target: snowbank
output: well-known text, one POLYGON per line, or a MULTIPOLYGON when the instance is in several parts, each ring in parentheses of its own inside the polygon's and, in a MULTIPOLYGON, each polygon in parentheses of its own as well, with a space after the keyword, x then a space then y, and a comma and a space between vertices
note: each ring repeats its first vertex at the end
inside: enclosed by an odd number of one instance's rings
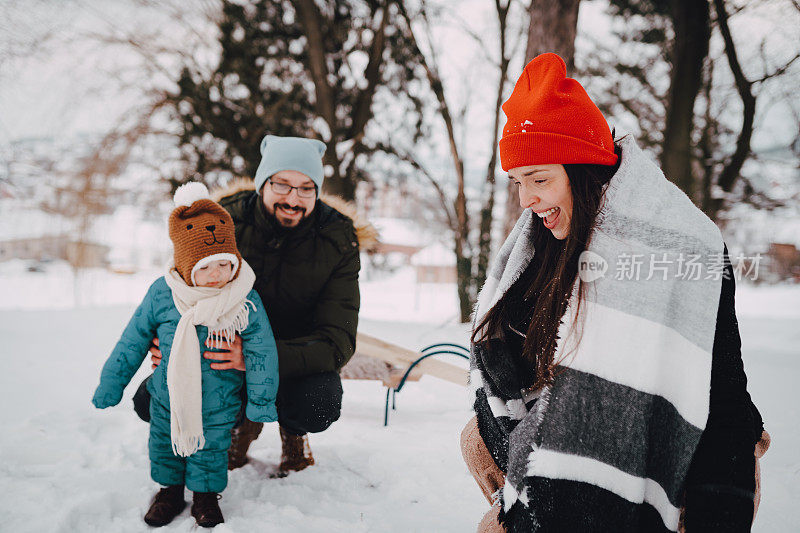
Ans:
MULTIPOLYGON (((149 370, 144 364, 119 406, 100 412, 89 403, 102 365, 133 310, 133 305, 57 310, 19 310, 23 303, 51 304, 59 287, 40 283, 49 275, 21 273, 18 265, 0 274, 3 305, 15 308, 0 312, 0 337, 4 340, 0 414, 1 486, 7 489, 0 503, 4 530, 19 532, 129 532, 146 530, 142 518, 155 487, 149 477, 147 454, 147 426, 134 416, 130 399, 135 387, 149 370), (17 290, 9 302, 7 290, 17 290)), ((254 463, 232 473, 221 504, 227 522, 216 528, 217 532, 473 532, 487 504, 463 465, 458 444, 460 430, 471 415, 465 388, 425 376, 420 382, 407 384, 399 395, 387 429, 382 426, 385 391, 377 382, 346 381, 342 417, 326 432, 310 437, 317 465, 280 481, 266 478, 266 471, 279 460, 279 440, 275 424, 269 425, 252 449, 254 463)), ((800 531, 800 457, 800 407, 795 392, 800 374, 800 290, 796 287, 742 287, 736 297, 750 392, 774 440, 762 463, 762 505, 753 531, 768 533, 800 531)), ((360 328, 365 332, 414 349, 441 341, 467 342, 468 326, 452 323, 457 311, 454 287, 439 286, 418 294, 402 278, 362 285, 363 306, 360 328)), ((105 300, 127 294, 133 302, 139 299, 151 280, 127 276, 128 284, 106 280, 105 300)), ((187 511, 163 531, 195 531, 194 523, 187 511)))
MULTIPOLYGON (((0 311, 0 332, 5 340, 4 378, 0 394, 5 409, 0 412, 0 446, 4 456, 0 485, 8 489, 0 504, 4 530, 18 532, 137 532, 147 529, 141 520, 156 487, 149 477, 147 454, 147 425, 136 418, 131 408, 131 394, 148 369, 141 369, 118 407, 99 412, 89 402, 102 365, 131 312, 130 306, 62 311, 0 311)), ((215 529, 222 532, 247 531, 271 532, 470 531, 479 520, 486 503, 463 465, 458 445, 459 431, 470 416, 463 387, 425 376, 419 383, 409 383, 400 394, 388 428, 382 427, 385 391, 378 382, 346 381, 342 418, 327 431, 309 439, 318 465, 282 480, 268 479, 265 472, 279 461, 280 445, 276 424, 268 425, 252 449, 253 463, 231 473, 221 504, 227 522, 215 529)), ((420 342, 451 339, 462 329, 434 331, 434 326, 402 327, 406 346, 419 347, 420 342)), ((196 529, 187 509, 166 531, 192 531, 196 529)), ((376 334, 392 328, 390 324, 365 323, 367 330, 376 334)))

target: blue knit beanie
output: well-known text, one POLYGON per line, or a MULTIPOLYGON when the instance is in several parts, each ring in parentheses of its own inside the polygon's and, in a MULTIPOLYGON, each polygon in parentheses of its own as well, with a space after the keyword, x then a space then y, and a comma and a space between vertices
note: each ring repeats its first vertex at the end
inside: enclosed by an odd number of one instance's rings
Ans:
POLYGON ((296 137, 281 137, 267 134, 262 141, 260 147, 262 158, 256 172, 254 180, 256 190, 259 194, 267 179, 276 173, 285 170, 292 170, 300 172, 308 176, 317 185, 317 191, 321 190, 324 177, 322 161, 322 156, 326 150, 326 145, 320 140, 296 137))

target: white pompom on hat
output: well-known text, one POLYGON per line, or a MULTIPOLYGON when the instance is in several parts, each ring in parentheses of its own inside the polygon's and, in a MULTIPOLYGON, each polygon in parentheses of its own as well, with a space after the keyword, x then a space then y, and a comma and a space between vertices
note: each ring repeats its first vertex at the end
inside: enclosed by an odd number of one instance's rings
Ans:
POLYGON ((197 182, 190 182, 178 187, 173 198, 174 206, 177 207, 184 206, 188 207, 197 200, 206 199, 210 199, 210 194, 208 188, 203 183, 197 182))

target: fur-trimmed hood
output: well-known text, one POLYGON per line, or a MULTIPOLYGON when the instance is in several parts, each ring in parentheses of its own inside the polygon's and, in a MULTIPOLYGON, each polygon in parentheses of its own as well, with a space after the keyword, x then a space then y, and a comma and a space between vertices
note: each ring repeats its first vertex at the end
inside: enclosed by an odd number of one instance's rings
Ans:
MULTIPOLYGON (((319 199, 324 203, 352 220, 361 251, 373 251, 379 242, 379 234, 377 229, 363 216, 359 213, 355 204, 333 195, 321 194, 319 199)), ((217 201, 242 191, 255 191, 254 182, 246 178, 240 178, 230 182, 226 186, 211 190, 211 196, 213 200, 217 201)))

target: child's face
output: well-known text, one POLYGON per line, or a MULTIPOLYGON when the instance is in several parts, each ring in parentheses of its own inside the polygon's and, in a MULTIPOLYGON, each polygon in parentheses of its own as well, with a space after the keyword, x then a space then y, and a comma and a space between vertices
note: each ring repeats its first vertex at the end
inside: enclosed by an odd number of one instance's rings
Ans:
POLYGON ((196 286, 203 287, 207 287, 222 288, 227 284, 231 277, 232 271, 232 262, 225 260, 217 260, 204 265, 195 272, 194 277, 196 286))

